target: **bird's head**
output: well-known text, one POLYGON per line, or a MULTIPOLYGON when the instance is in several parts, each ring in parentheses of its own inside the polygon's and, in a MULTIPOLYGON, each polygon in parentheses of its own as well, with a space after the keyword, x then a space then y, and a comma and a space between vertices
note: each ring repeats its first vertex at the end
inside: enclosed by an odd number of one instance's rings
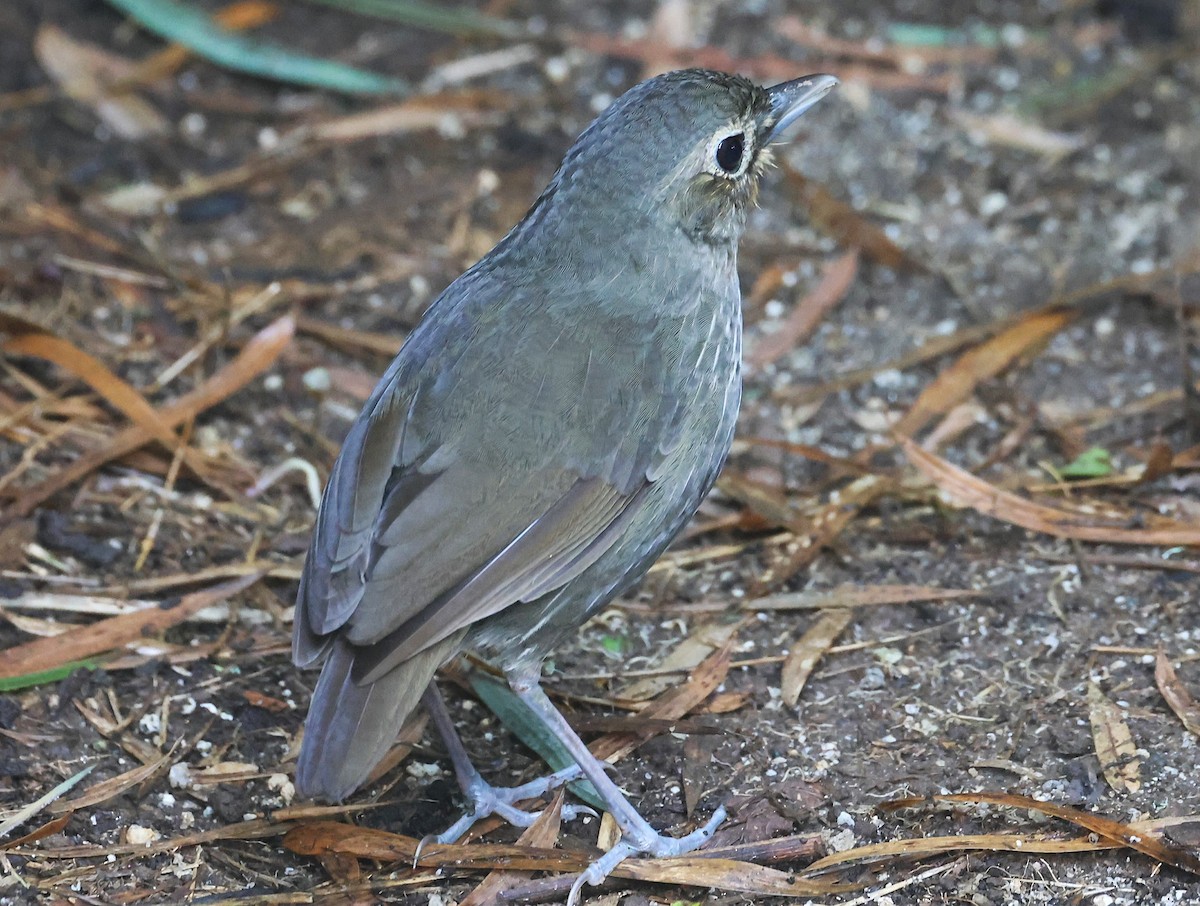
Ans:
POLYGON ((556 194, 581 199, 619 221, 622 215, 650 219, 659 227, 679 229, 697 242, 735 243, 743 230, 746 209, 755 202, 760 176, 770 160, 770 143, 779 139, 790 125, 838 84, 830 75, 811 75, 765 89, 740 76, 694 69, 667 73, 636 85, 604 111, 572 147, 555 179, 556 194))

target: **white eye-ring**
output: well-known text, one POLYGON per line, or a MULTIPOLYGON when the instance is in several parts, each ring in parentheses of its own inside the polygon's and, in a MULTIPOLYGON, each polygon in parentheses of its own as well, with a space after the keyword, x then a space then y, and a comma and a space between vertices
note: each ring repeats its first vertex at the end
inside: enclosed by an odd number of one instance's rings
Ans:
POLYGON ((710 148, 710 161, 719 175, 734 177, 742 175, 746 170, 752 155, 746 133, 740 130, 732 133, 717 135, 710 148))

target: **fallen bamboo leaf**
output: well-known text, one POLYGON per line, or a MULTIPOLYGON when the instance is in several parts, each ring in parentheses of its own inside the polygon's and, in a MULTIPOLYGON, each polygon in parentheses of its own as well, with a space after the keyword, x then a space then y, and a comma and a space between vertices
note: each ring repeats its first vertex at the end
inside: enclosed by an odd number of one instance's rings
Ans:
POLYGON ((859 253, 857 247, 827 264, 817 285, 794 306, 788 317, 778 324, 776 330, 768 334, 760 334, 746 357, 746 365, 752 370, 757 370, 775 361, 804 342, 816 328, 820 322, 848 293, 858 272, 859 253))
POLYGON ((892 428, 896 433, 911 437, 927 425, 934 417, 945 413, 968 398, 980 383, 996 376, 1029 351, 1048 342, 1053 336, 1074 321, 1079 314, 1077 310, 1060 309, 1033 313, 968 351, 924 389, 908 411, 892 428))
MULTIPOLYGON (((291 316, 284 316, 265 327, 245 345, 234 360, 199 387, 157 410, 158 420, 171 429, 231 396, 272 365, 291 341, 296 328, 291 316)), ((146 444, 154 435, 141 425, 135 425, 123 430, 106 442, 101 448, 82 455, 74 463, 20 495, 12 505, 12 511, 18 515, 25 516, 54 494, 109 462, 146 444)))
POLYGON ((797 703, 803 688, 816 665, 852 620, 855 614, 852 609, 822 609, 816 621, 790 649, 782 667, 781 686, 781 698, 785 705, 793 708, 797 703))
POLYGON ((964 109, 952 108, 949 112, 949 118, 966 132, 977 144, 988 144, 1012 148, 1041 155, 1052 162, 1084 147, 1090 139, 1083 133, 1070 133, 1052 130, 1022 116, 1001 113, 985 115, 973 113, 964 109))
POLYGON ((1118 793, 1137 793, 1140 789, 1140 763, 1137 757, 1137 748, 1119 707, 1107 698, 1096 683, 1089 681, 1087 695, 1094 746, 1101 768, 1108 783, 1118 793))
POLYGON ((378 107, 299 128, 305 135, 324 142, 347 143, 381 136, 396 135, 441 128, 449 118, 457 118, 459 125, 480 126, 499 119, 508 103, 508 96, 495 91, 465 90, 414 97, 395 104, 378 107))
MULTIPOLYGON (((638 716, 648 719, 680 719, 699 706, 724 682, 730 668, 732 639, 701 663, 691 674, 686 681, 665 693, 638 712, 638 716)), ((644 738, 638 735, 618 733, 600 737, 588 747, 597 758, 615 763, 641 745, 644 738)))
POLYGON ((983 592, 969 589, 948 589, 929 586, 889 585, 868 586, 845 585, 823 592, 795 592, 783 593, 747 600, 742 605, 742 609, 752 611, 775 610, 818 610, 939 601, 950 601, 982 596, 983 592))
POLYGON ((3 340, 0 350, 10 355, 36 357, 52 363, 80 379, 105 400, 173 452, 178 451, 182 446, 185 460, 198 473, 203 474, 204 456, 197 450, 184 446, 181 440, 140 392, 116 375, 100 361, 65 339, 45 333, 28 333, 3 340))
POLYGON ((788 545, 782 563, 771 565, 757 577, 750 590, 753 597, 758 597, 782 586, 819 556, 822 550, 841 534, 863 509, 894 486, 893 480, 874 475, 868 475, 857 479, 838 491, 835 498, 823 504, 812 517, 799 523, 795 521, 786 526, 797 535, 788 545))
MULTIPOLYGON (((542 811, 532 825, 525 829, 517 841, 518 845, 552 849, 557 843, 561 826, 561 816, 565 793, 560 787, 554 794, 550 802, 542 811)), ((494 871, 488 874, 457 906, 490 906, 498 901, 500 894, 528 877, 525 873, 494 871)))
POLYGON ((849 204, 835 197, 828 189, 789 167, 784 167, 787 184, 796 192, 800 204, 814 224, 845 246, 860 249, 866 257, 894 270, 924 273, 927 268, 898 246, 878 227, 869 221, 849 204))
MULTIPOLYGON (((559 34, 562 40, 591 53, 637 61, 660 69, 664 67, 672 69, 695 67, 745 73, 762 80, 796 78, 796 59, 783 55, 761 54, 749 57, 736 57, 721 47, 709 46, 676 48, 652 39, 633 39, 592 32, 564 31, 559 34)), ((880 90, 912 90, 945 94, 962 80, 955 75, 914 73, 838 60, 809 59, 805 62, 811 71, 833 71, 845 82, 860 81, 880 90)))
POLYGON ((889 841, 884 843, 865 845, 823 857, 805 868, 802 875, 809 877, 837 870, 899 860, 910 860, 971 851, 1059 854, 1102 851, 1122 847, 1118 842, 1093 836, 1059 839, 1038 834, 996 833, 930 837, 889 841))
POLYGON ((165 603, 158 608, 110 617, 93 624, 77 627, 65 634, 52 638, 37 639, 5 650, 3 660, 0 664, 0 678, 15 677, 53 668, 67 661, 73 661, 113 649, 151 633, 160 632, 182 621, 192 614, 240 592, 257 582, 262 576, 261 571, 217 586, 190 594, 173 604, 165 603))
POLYGON ((168 765, 174 750, 147 764, 138 766, 94 785, 75 798, 56 802, 49 809, 50 813, 57 815, 94 806, 109 800, 153 777, 168 765))
POLYGON ((1178 678, 1174 668, 1164 651, 1160 649, 1156 656, 1155 680, 1160 692, 1167 703, 1189 732, 1200 739, 1200 705, 1178 678))
POLYGON ((14 829, 40 812, 57 799, 68 792, 94 770, 95 765, 89 765, 56 786, 33 802, 16 810, 0 823, 0 838, 4 837, 14 829))
POLYGON ((883 803, 878 807, 886 811, 919 807, 935 802, 996 805, 1009 808, 1031 810, 1055 817, 1142 853, 1158 861, 1200 876, 1200 856, 1187 848, 1167 842, 1153 828, 1162 822, 1138 822, 1135 826, 1078 809, 1017 794, 978 792, 980 793, 938 794, 927 797, 906 798, 883 803))
POLYGON ((170 122, 144 99, 133 95, 109 93, 109 86, 132 77, 137 68, 134 62, 72 37, 54 25, 42 24, 35 37, 34 50, 38 62, 67 96, 92 108, 101 121, 119 137, 134 142, 153 135, 162 135, 170 130, 170 122))
POLYGON ((61 832, 74 816, 69 813, 60 816, 49 821, 32 831, 22 836, 6 842, 0 843, 0 852, 29 844, 61 832))
MULTIPOLYGON (((846 888, 841 885, 796 880, 792 874, 756 864, 699 852, 675 858, 625 860, 612 873, 612 877, 666 884, 674 884, 768 896, 804 896, 823 895, 846 888)), ((475 843, 467 845, 425 845, 416 864, 430 869, 491 869, 577 873, 587 867, 598 854, 531 846, 475 843)), ((331 852, 379 862, 412 861, 419 841, 402 835, 336 822, 311 822, 290 829, 283 839, 284 847, 298 854, 316 856, 331 852)))
POLYGON ((1130 518, 1123 524, 1100 524, 1099 517, 1036 503, 994 486, 921 447, 909 438, 899 437, 898 441, 912 464, 954 504, 1030 530, 1054 536, 1103 543, 1173 546, 1200 546, 1200 529, 1188 523, 1156 519, 1146 528, 1130 527, 1129 523, 1151 521, 1143 517, 1130 518))
MULTIPOLYGON (((714 652, 729 642, 743 625, 742 621, 717 620, 700 624, 681 642, 673 648, 669 655, 659 665, 661 669, 683 672, 691 670, 714 652)), ((616 691, 615 698, 633 701, 645 701, 676 685, 678 679, 674 676, 659 676, 635 681, 616 691)))
MULTIPOLYGON (((35 854, 38 858, 67 860, 93 858, 105 859, 111 856, 134 856, 143 857, 223 840, 249 840, 276 837, 286 833, 296 823, 283 817, 291 810, 284 809, 275 812, 273 819, 260 818, 228 824, 178 837, 161 839, 148 844, 77 844, 55 847, 44 847, 28 851, 31 856, 35 854)), ((341 811, 367 807, 362 805, 355 807, 333 807, 341 811)))

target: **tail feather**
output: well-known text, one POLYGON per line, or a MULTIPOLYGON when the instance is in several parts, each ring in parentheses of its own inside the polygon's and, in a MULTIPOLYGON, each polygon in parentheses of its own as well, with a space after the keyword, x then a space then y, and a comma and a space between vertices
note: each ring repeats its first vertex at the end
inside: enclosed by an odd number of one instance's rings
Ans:
POLYGON ((387 752, 404 722, 415 708, 438 667, 457 650, 462 636, 460 632, 418 653, 374 682, 358 685, 352 679, 355 654, 353 646, 339 639, 332 644, 311 702, 296 773, 296 788, 301 797, 340 802, 360 786, 387 752))

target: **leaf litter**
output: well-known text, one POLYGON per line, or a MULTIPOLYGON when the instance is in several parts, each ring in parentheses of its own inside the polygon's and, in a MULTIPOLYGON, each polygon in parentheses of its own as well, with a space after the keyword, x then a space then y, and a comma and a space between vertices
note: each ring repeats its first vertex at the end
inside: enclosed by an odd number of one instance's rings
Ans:
MULTIPOLYGON (((24 205, 18 221, 49 248, 62 300, 92 292, 128 309, 193 310, 198 328, 186 340, 159 330, 165 346, 54 327, 29 305, 5 315, 4 436, 17 449, 0 480, 13 514, 28 514, 52 501, 100 502, 129 517, 139 540, 183 531, 216 548, 231 531, 239 550, 233 562, 184 563, 169 541, 141 545, 147 575, 101 573, 69 555, 22 540, 5 578, 28 590, 7 605, 13 632, 45 636, 8 646, 1 668, 36 697, 41 684, 78 682, 77 667, 134 670, 160 664, 188 684, 187 664, 229 671, 217 683, 185 685, 184 698, 226 687, 252 713, 291 716, 299 706, 287 689, 252 685, 261 659, 285 658, 288 599, 312 505, 285 474, 249 499, 244 490, 282 463, 213 435, 260 380, 315 367, 369 374, 399 343, 395 323, 361 327, 304 307, 345 291, 311 273, 268 282, 203 271, 111 222, 111 209, 162 229, 173 205, 223 192, 251 192, 259 205, 294 172, 409 133, 489 129, 522 112, 509 82, 298 119, 281 111, 283 143, 244 150, 204 177, 165 167, 151 181, 24 205), (219 632, 191 647, 156 638, 184 622, 219 632), (188 588, 181 600, 122 602, 118 596, 155 596, 188 588), (68 588, 69 594, 34 598, 28 588, 68 588), (266 323, 263 315, 284 304, 293 310, 266 323), (115 484, 114 467, 137 480, 115 484), (194 389, 165 395, 173 381, 194 389)), ((1100 277, 1031 311, 1010 312, 928 338, 872 367, 833 369, 812 385, 763 386, 762 407, 871 389, 893 371, 908 375, 957 354, 889 417, 895 436, 877 436, 859 448, 742 433, 736 462, 722 480, 711 523, 653 570, 659 597, 620 607, 624 614, 678 616, 640 677, 603 669, 551 684, 556 694, 629 710, 630 717, 593 723, 594 750, 613 761, 669 746, 689 817, 730 778, 704 770, 724 753, 718 714, 740 715, 763 706, 763 692, 744 677, 779 677, 781 704, 820 712, 821 664, 843 657, 852 676, 870 672, 853 658, 867 655, 901 676, 922 633, 959 632, 960 620, 895 634, 870 621, 896 619, 896 606, 970 608, 1005 593, 977 579, 955 589, 910 580, 903 564, 869 587, 806 580, 882 535, 948 524, 945 503, 1080 546, 1046 555, 1068 566, 1188 574, 1191 560, 1117 557, 1081 545, 1112 543, 1186 550, 1199 544, 1186 497, 1197 458, 1185 443, 1144 442, 1145 460, 1109 475, 1077 474, 1069 467, 1087 447, 1057 457, 1070 481, 1036 484, 1023 469, 1025 440, 1039 433, 1090 436, 1182 403, 1189 384, 1076 411, 1064 422, 1040 414, 1017 423, 1006 395, 1061 340, 1102 315, 1107 305, 1152 310, 1164 280, 1195 272, 1183 257, 1178 265, 1100 277), (816 619, 805 634, 775 631, 765 651, 759 623, 812 609, 816 619), (1013 431, 989 449, 978 436, 989 418, 1013 431), (762 479, 767 456, 783 464, 778 481, 762 479), (852 624, 862 631, 866 637, 835 644, 852 624), (741 598, 728 598, 732 564, 741 598), (575 695, 570 685, 602 684, 575 695)), ((261 807, 255 792, 245 821, 227 807, 220 827, 107 844, 60 842, 72 821, 123 797, 142 801, 184 755, 171 730, 190 703, 161 691, 139 706, 90 695, 70 698, 80 719, 137 760, 69 800, 57 783, 75 767, 44 767, 22 789, 50 789, 10 815, 12 832, 44 811, 64 813, 3 846, 16 857, 53 861, 118 857, 126 867, 165 853, 238 841, 281 839, 291 851, 316 855, 336 880, 329 897, 431 885, 436 879, 494 870, 470 898, 562 895, 571 878, 512 876, 511 871, 576 872, 593 854, 559 848, 558 800, 517 845, 482 842, 427 850, 417 868, 388 869, 415 853, 415 839, 333 819, 368 808, 261 807)), ((717 847, 681 860, 627 862, 626 880, 767 895, 818 896, 860 888, 893 865, 978 851, 1068 854, 1124 846, 1194 874, 1195 853, 1160 836, 1164 820, 1126 824, 1065 806, 1007 794, 967 793, 942 801, 1039 810, 1087 830, 1094 837, 1057 837, 1035 822, 1024 832, 928 836, 852 846, 814 863, 827 841, 812 834, 717 847)), ((789 248, 781 260, 817 261, 810 289, 784 318, 773 342, 760 336, 756 361, 787 371, 789 356, 829 323, 853 321, 836 303, 883 267, 902 280, 945 276, 935 250, 902 247, 874 213, 788 163, 782 178, 813 224, 842 250, 826 257, 789 248)), ((160 134, 162 98, 175 90, 163 77, 187 63, 177 47, 137 61, 61 33, 42 31, 40 54, 66 96, 132 142, 160 134)), ((784 16, 778 35, 829 60, 854 91, 958 91, 961 67, 992 65, 994 48, 851 40, 784 16)), ((752 55, 727 53, 696 20, 680 31, 665 14, 646 40, 575 30, 558 35, 575 51, 613 56, 646 68, 692 61, 739 67, 760 75, 794 74, 795 62, 768 49, 752 55)), ((1124 711, 1089 681, 1084 710, 1092 730, 1091 754, 1116 793, 1137 802, 1157 779, 1138 748, 1143 711, 1124 711)), ((289 755, 250 758, 229 738, 191 766, 186 790, 216 804, 286 778, 289 755)), ((1037 123, 951 111, 951 119, 990 145, 1062 159, 1087 152, 1080 136, 1037 123)), ((1153 662, 1164 716, 1196 735, 1196 701, 1171 666, 1194 658, 1170 639, 1153 662)), ((426 757, 420 720, 406 728, 383 769, 384 796, 426 757)), ((318 474, 328 463, 330 410, 317 403, 303 460, 318 474)), ((458 46, 465 69, 481 78, 529 64, 527 49, 481 69, 479 48, 458 46)), ((6 299, 42 298, 44 277, 4 268, 6 299)), ((373 262, 344 286, 378 287, 408 262, 373 262)), ((768 260, 760 304, 779 291, 789 270, 768 260)), ((29 110, 55 94, 0 97, 0 109, 29 110)), ((296 718, 267 731, 294 756, 296 718)), ((865 797, 835 822, 849 828, 871 800, 865 797)), ((189 97, 198 105, 229 101, 207 87, 189 97)), ((1117 644, 1088 650, 1154 652, 1154 646, 1117 644)), ((1036 59, 1046 51, 1033 37, 1018 54, 1036 59)), ((32 745, 35 736, 4 727, 5 739, 32 745)), ((1122 444, 1104 441, 1115 462, 1130 462, 1122 444)), ((274 15, 241 3, 252 14, 242 28, 274 15)), ((904 727, 918 736, 922 727, 905 708, 904 727)), ((229 702, 213 697, 210 727, 229 702)), ((955 861, 920 874, 966 869, 955 861)), ((899 892, 911 879, 867 896, 899 892)))

